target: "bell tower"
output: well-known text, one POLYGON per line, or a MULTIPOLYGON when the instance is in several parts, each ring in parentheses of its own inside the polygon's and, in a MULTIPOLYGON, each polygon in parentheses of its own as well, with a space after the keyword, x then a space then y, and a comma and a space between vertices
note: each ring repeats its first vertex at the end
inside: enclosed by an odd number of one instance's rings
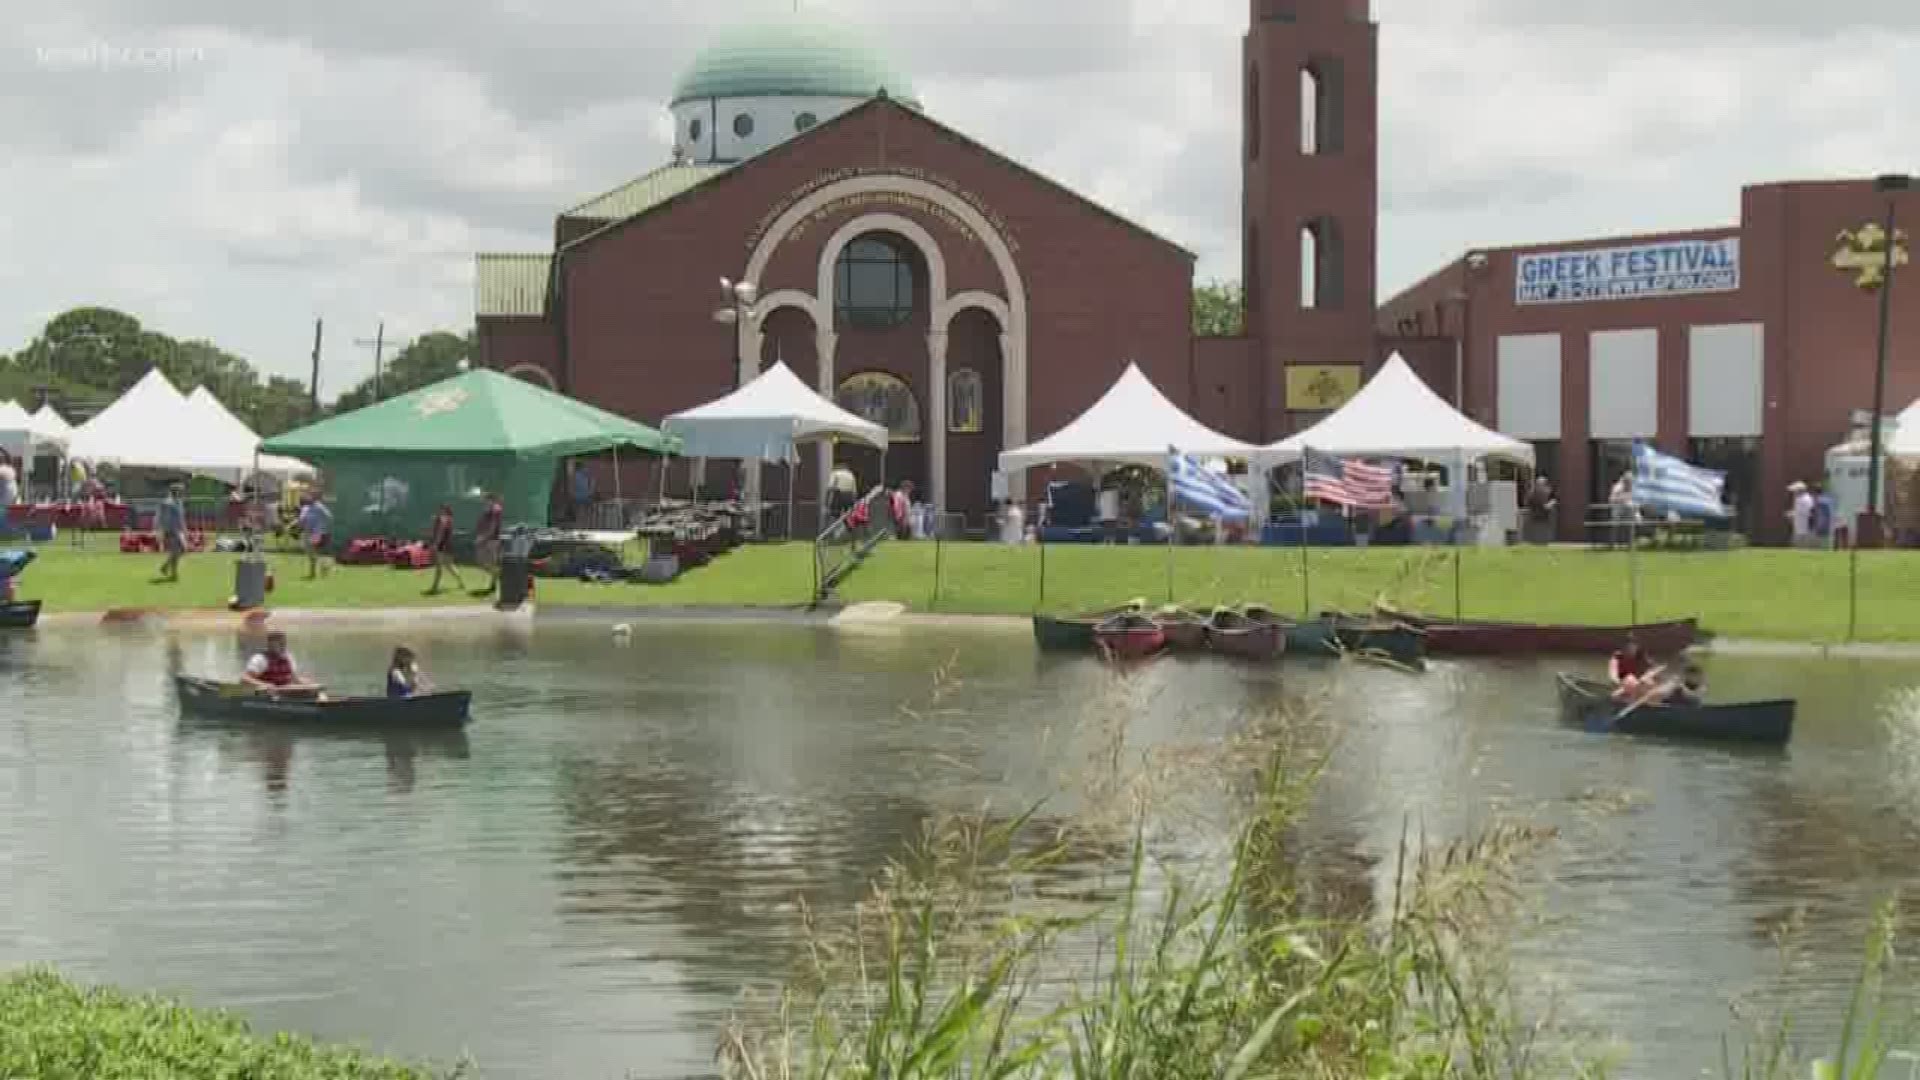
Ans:
POLYGON ((1286 369, 1289 365, 1368 364, 1373 361, 1376 288, 1378 29, 1371 16, 1371 0, 1250 0, 1251 21, 1243 48, 1243 281, 1246 299, 1246 328, 1259 362, 1261 442, 1287 435, 1317 417, 1289 412, 1286 369))

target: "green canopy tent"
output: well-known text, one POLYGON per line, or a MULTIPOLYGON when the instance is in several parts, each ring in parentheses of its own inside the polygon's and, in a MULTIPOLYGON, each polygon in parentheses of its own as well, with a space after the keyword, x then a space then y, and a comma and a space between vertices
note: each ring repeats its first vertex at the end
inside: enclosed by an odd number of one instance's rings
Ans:
POLYGON ((678 453, 679 441, 652 428, 495 371, 480 369, 266 440, 260 452, 300 457, 327 473, 338 537, 419 535, 440 505, 450 503, 461 520, 477 514, 481 491, 500 494, 508 522, 548 524, 551 488, 559 463, 566 458, 630 448, 661 455, 678 453))

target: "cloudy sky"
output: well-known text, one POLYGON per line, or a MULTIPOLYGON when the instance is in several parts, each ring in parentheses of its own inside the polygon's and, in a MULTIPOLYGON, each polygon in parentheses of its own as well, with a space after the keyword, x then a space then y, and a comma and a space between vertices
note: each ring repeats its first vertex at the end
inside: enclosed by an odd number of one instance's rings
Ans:
MULTIPOLYGON (((543 248, 555 210, 662 163, 671 140, 663 102, 675 77, 715 27, 787 11, 793 0, 341 0, 306 4, 227 0, 62 0, 0 26, 0 351, 23 345, 50 314, 87 301, 122 307, 174 336, 207 336, 276 372, 303 373, 315 316, 327 319, 324 392, 340 391, 370 371, 371 352, 351 345, 385 318, 390 338, 471 323, 471 252, 543 248)), ((1610 0, 1375 0, 1383 31, 1381 288, 1394 291, 1470 246, 1731 223, 1742 183, 1920 169, 1920 4, 1910 0, 1610 0)), ((1200 251, 1202 278, 1237 274, 1239 44, 1248 11, 1244 0, 800 0, 804 6, 861 24, 914 77, 930 113, 1200 251)))

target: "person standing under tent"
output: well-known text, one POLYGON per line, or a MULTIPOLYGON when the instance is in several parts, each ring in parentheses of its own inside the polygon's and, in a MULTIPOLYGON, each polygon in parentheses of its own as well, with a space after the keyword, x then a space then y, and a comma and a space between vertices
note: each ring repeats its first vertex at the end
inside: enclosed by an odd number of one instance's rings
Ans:
POLYGON ((178 582, 179 565, 186 549, 186 532, 185 511, 182 501, 183 487, 176 483, 169 486, 167 495, 160 505, 156 515, 156 527, 166 558, 160 570, 160 579, 167 582, 178 582))
POLYGON ((428 544, 433 559, 434 573, 427 595, 437 595, 441 590, 442 574, 451 574, 457 587, 465 591, 464 581, 453 562, 451 550, 454 530, 454 520, 451 506, 442 504, 432 520, 428 544))
POLYGON ((571 465, 570 490, 574 523, 576 527, 585 527, 591 524, 591 512, 595 497, 595 487, 592 475, 584 462, 576 460, 571 465))

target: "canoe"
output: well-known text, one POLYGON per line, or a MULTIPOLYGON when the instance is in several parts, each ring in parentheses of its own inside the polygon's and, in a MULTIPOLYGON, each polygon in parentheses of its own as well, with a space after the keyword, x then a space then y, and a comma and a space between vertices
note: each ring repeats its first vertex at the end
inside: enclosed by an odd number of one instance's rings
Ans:
POLYGON ((1185 651, 1201 649, 1207 645, 1207 620, 1199 614, 1179 608, 1164 608, 1153 615, 1153 621, 1162 630, 1169 648, 1185 651))
POLYGON ((461 727, 468 721, 471 697, 468 691, 441 692, 400 699, 366 697, 322 700, 286 698, 276 699, 250 692, 241 685, 176 675, 176 687, 183 710, 202 716, 284 723, 324 723, 345 727, 405 729, 461 727))
POLYGON ((36 623, 41 610, 41 600, 31 600, 0 604, 0 628, 21 629, 33 627, 36 623))
POLYGON ((1285 629, 1275 623, 1256 619, 1245 612, 1222 608, 1213 613, 1206 626, 1206 638, 1212 649, 1223 654, 1254 660, 1272 660, 1282 655, 1289 648, 1285 629))
POLYGON ((1152 618, 1137 612, 1127 612, 1103 621, 1095 630, 1096 643, 1102 654, 1115 659, 1139 659, 1157 654, 1166 646, 1165 634, 1152 618))
POLYGON ((1370 659, 1384 660, 1404 667, 1424 669, 1428 638, 1423 630, 1404 624, 1362 619, 1335 618, 1330 620, 1335 638, 1344 653, 1370 659))
POLYGON ((1693 645, 1700 637, 1696 619, 1688 619, 1627 626, 1593 626, 1462 620, 1399 612, 1384 604, 1375 606, 1382 615, 1427 631, 1427 652, 1436 655, 1610 654, 1623 646, 1627 634, 1633 633, 1648 652, 1658 655, 1678 654, 1693 645))
POLYGON ((1690 706, 1644 705, 1621 717, 1626 706, 1612 700, 1610 684, 1562 673, 1559 677, 1559 702, 1563 718, 1590 731, 1682 739, 1719 741, 1780 746, 1790 742, 1796 705, 1793 700, 1783 700, 1690 706))
POLYGON ((1095 631, 1100 623, 1116 615, 1138 611, 1145 605, 1139 600, 1124 606, 1076 617, 1031 616, 1035 641, 1042 650, 1092 652, 1096 649, 1095 631))
POLYGON ((1241 614, 1256 623, 1277 628, 1284 639, 1284 652, 1294 656, 1337 656, 1339 652, 1331 624, 1322 620, 1297 621, 1281 615, 1264 605, 1250 604, 1239 609, 1241 614))

